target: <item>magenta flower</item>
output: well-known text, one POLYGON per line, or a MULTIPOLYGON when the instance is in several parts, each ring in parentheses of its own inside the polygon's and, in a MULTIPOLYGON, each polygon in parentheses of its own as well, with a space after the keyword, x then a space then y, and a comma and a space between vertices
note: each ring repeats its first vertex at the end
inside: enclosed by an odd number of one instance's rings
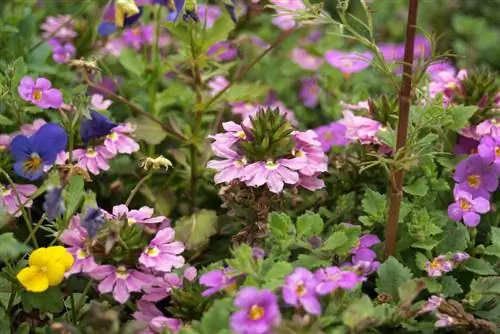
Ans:
POLYGON ((142 298, 144 300, 153 302, 157 302, 164 299, 169 296, 171 291, 174 289, 182 287, 183 283, 181 277, 174 273, 167 273, 162 277, 155 276, 155 283, 147 286, 143 287, 144 294, 142 298))
POLYGON ((454 190, 455 199, 455 203, 451 204, 448 208, 448 216, 454 221, 458 221, 463 220, 464 224, 470 227, 474 227, 478 225, 480 221, 480 214, 487 213, 490 209, 490 204, 488 200, 482 197, 473 198, 471 194, 465 191, 462 191, 457 185, 454 190))
POLYGON ((88 274, 97 268, 98 266, 88 248, 85 244, 87 240, 88 236, 87 230, 80 225, 80 217, 76 215, 71 218, 69 226, 61 235, 59 239, 66 245, 71 246, 66 250, 73 255, 74 263, 71 269, 66 274, 66 276, 79 273, 86 273, 88 274))
POLYGON ((242 180, 246 178, 245 166, 247 166, 247 162, 246 158, 229 149, 223 147, 219 147, 216 145, 212 145, 212 150, 216 153, 218 157, 223 158, 223 160, 212 160, 207 163, 207 168, 209 168, 217 170, 217 173, 214 178, 214 182, 217 184, 222 183, 228 183, 234 180, 242 180))
POLYGON ((316 293, 320 295, 330 294, 339 288, 346 289, 353 289, 358 283, 358 277, 355 273, 350 271, 346 271, 334 266, 322 269, 318 269, 314 274, 316 280, 319 282, 316 288, 316 293))
POLYGON ((316 294, 316 290, 319 283, 311 272, 304 268, 298 267, 292 273, 285 278, 285 283, 282 288, 282 294, 285 302, 290 305, 297 307, 301 304, 307 312, 318 316, 321 312, 321 305, 316 294))
POLYGON ((240 309, 232 315, 230 321, 230 326, 234 333, 241 334, 269 334, 273 332, 273 327, 277 326, 281 321, 281 316, 276 296, 271 291, 266 289, 260 290, 254 287, 245 287, 239 292, 234 301, 234 305, 240 309))
POLYGON ((425 267, 426 270, 428 274, 428 276, 433 277, 439 277, 443 275, 443 273, 450 272, 453 268, 453 263, 447 259, 444 255, 437 256, 432 262, 428 261, 426 262, 425 267))
POLYGON ((32 206, 33 202, 29 197, 35 193, 38 187, 28 184, 15 184, 14 190, 11 185, 3 186, 0 183, 0 192, 2 203, 3 208, 11 215, 15 217, 21 216, 22 212, 19 207, 22 205, 27 208, 29 208, 32 206))
POLYGON ((115 156, 115 155, 107 150, 105 146, 98 146, 94 148, 89 146, 87 149, 77 149, 73 151, 73 156, 76 160, 78 165, 85 170, 87 170, 94 175, 98 175, 102 171, 107 171, 110 167, 107 161, 115 156))
POLYGON ((338 122, 346 127, 346 138, 351 141, 358 141, 362 144, 367 144, 378 143, 379 141, 376 136, 377 132, 382 129, 382 124, 369 118, 364 117, 360 116, 356 116, 350 111, 346 110, 343 112, 344 118, 338 122))
POLYGON ((121 204, 113 207, 112 211, 112 215, 106 212, 104 213, 109 217, 120 219, 126 219, 127 225, 131 226, 135 224, 158 224, 163 222, 168 219, 163 216, 153 217, 154 211, 153 209, 145 206, 142 207, 138 210, 129 210, 126 205, 121 204))
POLYGON ((137 152, 140 148, 139 144, 129 136, 136 130, 130 123, 123 123, 113 128, 110 134, 107 135, 104 141, 104 146, 109 153, 115 155, 119 153, 128 154, 132 154, 133 152, 137 152))
POLYGON ((479 143, 477 140, 462 135, 458 135, 457 144, 456 142, 454 153, 457 155, 467 155, 477 153, 479 143))
POLYGON ((368 249, 373 246, 381 242, 378 236, 371 234, 368 234, 361 236, 359 240, 356 245, 351 251, 352 255, 357 253, 363 249, 368 249))
POLYGON ((484 162, 489 163, 494 163, 496 168, 500 168, 500 136, 495 137, 489 136, 485 136, 481 138, 481 140, 478 149, 479 156, 483 159, 484 162))
POLYGON ((231 42, 227 41, 223 41, 215 44, 210 47, 207 51, 207 55, 210 57, 214 58, 219 61, 227 61, 234 60, 238 55, 238 50, 231 42))
POLYGON ((414 57, 417 58, 428 58, 431 54, 431 45, 429 41, 426 37, 421 35, 417 35, 416 37, 415 35, 414 46, 414 57))
POLYGON ((140 26, 132 28, 125 29, 122 36, 124 43, 129 46, 136 50, 140 50, 144 46, 151 44, 154 38, 155 33, 154 32, 154 25, 143 25, 145 26, 140 26))
POLYGON ((107 99, 104 99, 104 96, 100 94, 93 94, 91 97, 91 104, 92 108, 98 110, 98 111, 102 111, 107 110, 112 103, 112 101, 107 99))
POLYGON ((500 119, 489 119, 491 120, 486 120, 477 125, 476 130, 477 134, 481 136, 491 136, 495 138, 499 138, 500 136, 500 119))
POLYGON ((199 283, 209 288, 202 292, 202 296, 210 296, 222 290, 232 290, 236 288, 236 281, 238 277, 237 273, 233 269, 229 268, 213 270, 204 274, 200 276, 199 283))
POLYGON ((321 67, 324 61, 322 58, 311 55, 309 52, 302 48, 297 47, 292 50, 291 59, 298 65, 305 70, 316 71, 321 67))
POLYGON ((373 59, 373 54, 369 52, 360 53, 347 53, 334 50, 330 50, 325 53, 325 58, 328 63, 333 67, 338 68, 346 77, 353 73, 359 72, 369 67, 372 59, 373 59))
POLYGON ((179 268, 183 266, 185 261, 183 257, 179 255, 184 251, 184 245, 179 241, 174 241, 175 237, 175 231, 171 228, 167 227, 157 232, 156 236, 151 241, 141 254, 139 258, 139 262, 146 267, 163 272, 170 272, 174 268, 179 268))
POLYGON ((307 176, 301 175, 298 183, 297 186, 304 188, 311 191, 315 191, 321 189, 325 187, 325 185, 324 181, 318 178, 319 174, 320 173, 311 176, 307 176))
POLYGON ((128 269, 123 266, 115 267, 111 265, 101 265, 88 274, 95 279, 101 281, 98 287, 100 293, 112 293, 115 300, 121 304, 125 303, 129 299, 132 292, 140 292, 143 287, 155 283, 154 277, 133 269, 128 269))
POLYGON ((76 54, 76 49, 74 45, 70 42, 68 42, 64 44, 60 43, 57 39, 52 39, 48 42, 50 46, 51 44, 53 54, 52 55, 53 59, 56 63, 63 64, 69 62, 76 54))
POLYGON ((18 92, 23 100, 30 102, 43 109, 53 108, 57 109, 61 107, 63 101, 63 97, 61 92, 57 89, 52 88, 51 82, 47 79, 42 77, 35 80, 30 77, 26 76, 22 78, 18 87, 18 92))
POLYGON ((306 158, 306 165, 299 170, 299 176, 313 176, 323 172, 326 172, 328 167, 328 158, 324 153, 316 133, 312 130, 308 130, 303 132, 297 131, 292 134, 296 144, 292 152, 293 155, 297 158, 306 158))
POLYGON ((261 161, 250 164, 244 167, 245 180, 247 185, 257 187, 267 184, 270 191, 276 193, 280 193, 283 189, 284 183, 293 185, 299 182, 299 177, 298 170, 306 167, 307 159, 301 158, 295 158, 291 159, 278 159, 277 161, 267 160, 266 162, 261 161))
POLYGON ((31 136, 38 131, 41 127, 47 123, 45 120, 41 119, 35 119, 32 124, 23 124, 20 129, 20 132, 26 136, 29 137, 31 136))
POLYGON ((0 152, 7 150, 13 138, 11 135, 4 134, 0 134, 0 152))
POLYGON ((295 27, 296 23, 295 18, 294 11, 300 10, 304 10, 306 8, 302 0, 270 0, 270 3, 278 7, 276 10, 276 15, 272 21, 276 26, 282 30, 289 30, 295 27))
POLYGON ((491 193, 497 189, 498 185, 498 178, 494 169, 493 166, 484 162, 480 155, 475 154, 462 161, 457 165, 454 176, 454 180, 459 184, 461 190, 470 193, 474 197, 482 197, 486 199, 489 199, 491 193))
POLYGON ((345 146, 348 142, 346 135, 347 128, 339 122, 333 122, 327 125, 321 126, 312 131, 315 131, 321 144, 322 148, 324 152, 328 152, 334 146, 345 146))
POLYGON ((433 80, 439 80, 440 74, 441 73, 445 73, 446 76, 455 76, 456 72, 456 69, 452 63, 448 61, 443 61, 445 62, 439 62, 431 64, 427 69, 426 72, 430 77, 433 80))
POLYGON ((122 49, 126 48, 127 44, 124 39, 120 38, 112 38, 114 39, 109 39, 99 51, 100 54, 105 55, 111 55, 115 57, 118 57, 121 53, 122 49))
POLYGON ((444 297, 441 295, 442 296, 431 295, 426 302, 418 312, 418 314, 422 314, 435 311, 439 308, 440 304, 444 301, 444 297))
POLYGON ((204 26, 206 23, 206 28, 208 29, 212 27, 217 19, 221 16, 222 13, 219 7, 215 5, 201 5, 201 3, 198 7, 198 16, 200 20, 200 21, 204 26))
POLYGON ((314 108, 318 105, 319 101, 319 94, 320 88, 316 78, 312 77, 301 78, 301 83, 299 95, 299 98, 306 107, 310 108, 314 108))
POLYGON ((239 115, 243 118, 247 118, 248 116, 255 115, 260 109, 260 105, 241 101, 237 102, 230 102, 230 104, 232 108, 232 113, 238 115, 239 115))
POLYGON ((470 257, 471 256, 467 253, 463 252, 457 252, 453 254, 452 259, 452 260, 454 264, 455 265, 459 263, 463 262, 469 259, 470 257))
POLYGON ((384 43, 378 45, 378 47, 384 58, 387 62, 390 62, 402 60, 404 56, 404 45, 402 44, 384 43))
POLYGON ((165 317, 161 311, 156 307, 154 303, 148 302, 140 299, 137 303, 137 311, 132 315, 136 320, 144 322, 148 324, 148 328, 143 330, 138 333, 143 334, 159 334, 164 333, 166 329, 170 331, 177 332, 182 325, 181 321, 178 319, 165 317))
POLYGON ((45 38, 55 38, 62 41, 66 41, 74 38, 78 35, 74 30, 73 24, 70 15, 60 15, 56 17, 52 16, 48 16, 45 21, 41 24, 42 36, 45 38))
POLYGON ((217 76, 207 83, 207 85, 211 90, 210 95, 214 96, 221 91, 226 88, 229 84, 229 83, 225 77, 221 76, 217 76))

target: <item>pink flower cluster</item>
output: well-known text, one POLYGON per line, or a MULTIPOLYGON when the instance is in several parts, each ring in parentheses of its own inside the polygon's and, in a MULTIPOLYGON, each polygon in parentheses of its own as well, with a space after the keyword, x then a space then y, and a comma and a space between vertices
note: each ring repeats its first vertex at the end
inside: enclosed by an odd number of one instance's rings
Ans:
POLYGON ((76 49, 72 41, 77 37, 77 33, 74 30, 74 26, 72 22, 72 17, 69 15, 61 15, 56 17, 50 16, 42 23, 41 28, 43 32, 43 37, 49 39, 48 43, 52 48, 52 56, 54 61, 61 64, 66 63, 76 55, 76 49))
POLYGON ((443 104, 445 107, 450 105, 454 97, 465 94, 462 82, 467 76, 467 71, 463 70, 457 71, 453 66, 448 63, 442 63, 436 64, 430 66, 427 71, 431 79, 428 88, 428 93, 430 98, 433 99, 442 94, 443 104))
POLYGON ((431 261, 427 261, 425 264, 425 269, 430 277, 439 277, 448 272, 452 271, 456 266, 462 262, 468 260, 470 257, 468 253, 462 252, 455 252, 451 257, 451 258, 445 255, 440 255, 435 258, 431 261))
MULTIPOLYGON (((209 161, 207 167, 217 170, 214 180, 218 183, 228 183, 235 180, 239 180, 251 187, 259 187, 265 185, 274 193, 282 192, 285 184, 292 186, 299 186, 313 191, 324 187, 324 182, 318 178, 319 174, 327 170, 327 158, 324 154, 316 134, 311 130, 304 132, 295 131, 292 136, 295 146, 288 156, 264 161, 249 161, 239 146, 240 142, 252 140, 246 134, 241 125, 231 122, 226 122, 222 125, 226 132, 217 134, 210 137, 215 140, 212 144, 212 150, 219 159, 209 161)), ((249 122, 243 122, 244 126, 251 131, 249 122)))
POLYGON ((294 112, 285 105, 283 101, 278 100, 274 101, 269 101, 263 104, 257 103, 243 102, 245 101, 231 102, 230 105, 231 105, 233 114, 238 115, 242 118, 244 123, 249 122, 249 117, 255 116, 261 109, 265 108, 269 108, 274 109, 278 108, 282 114, 286 116, 287 120, 295 126, 298 124, 296 117, 294 112))

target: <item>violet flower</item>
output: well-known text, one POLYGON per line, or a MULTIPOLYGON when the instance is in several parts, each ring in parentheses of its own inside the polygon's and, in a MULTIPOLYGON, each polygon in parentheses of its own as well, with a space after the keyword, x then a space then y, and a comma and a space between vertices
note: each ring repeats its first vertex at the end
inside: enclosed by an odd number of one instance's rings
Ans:
POLYGON ((435 324, 435 327, 439 328, 443 327, 447 327, 453 325, 455 322, 454 318, 448 315, 440 313, 437 313, 436 315, 438 319, 435 324))
POLYGON ((369 67, 372 59, 373 59, 373 54, 369 52, 365 52, 360 54, 358 53, 343 52, 335 50, 330 50, 325 53, 325 58, 328 63, 333 67, 337 68, 343 73, 345 77, 349 77, 352 73, 356 73, 361 71, 369 67))
POLYGON ((419 315, 422 314, 435 311, 439 308, 440 304, 444 301, 444 297, 441 295, 439 296, 433 295, 431 296, 430 296, 426 302, 418 312, 419 315))
POLYGON ((96 147, 89 147, 86 149, 75 149, 73 152, 73 156, 76 160, 78 165, 83 169, 88 171, 93 174, 96 175, 100 174, 101 171, 107 171, 110 167, 107 161, 116 156, 108 151, 105 146, 98 146, 96 147))
POLYGON ((319 101, 319 94, 320 88, 316 78, 312 77, 301 78, 301 83, 299 95, 299 98, 306 107, 310 108, 314 108, 318 105, 319 101))
POLYGON ((492 137, 494 136, 485 136, 481 138, 480 143, 478 147, 478 153, 485 163, 493 163, 496 168, 500 170, 500 136, 492 137))
POLYGON ((234 290, 236 287, 236 281, 238 277, 232 268, 226 268, 222 270, 213 270, 204 274, 200 276, 199 283, 209 288, 202 292, 202 296, 206 297, 214 294, 222 290, 234 290))
POLYGON ((369 118, 360 116, 355 116, 351 111, 345 110, 343 113, 344 118, 338 122, 346 127, 346 136, 349 141, 358 141, 362 144, 367 144, 380 143, 376 136, 377 132, 382 129, 382 124, 369 118))
POLYGON ((428 276, 433 277, 439 277, 443 275, 443 273, 450 272, 453 268, 453 264, 451 261, 447 260, 446 256, 442 255, 438 255, 432 262, 428 261, 427 261, 425 265, 425 268, 428 274, 428 276))
POLYGON ((53 54, 52 55, 53 60, 57 63, 62 64, 69 62, 76 54, 76 50, 75 46, 71 43, 70 42, 63 44, 59 43, 59 41, 55 39, 52 39, 48 42, 50 46, 51 44, 53 54))
POLYGON ((209 47, 207 51, 207 56, 214 58, 219 61, 227 61, 234 60, 238 54, 238 50, 231 42, 227 41, 221 41, 209 47))
POLYGON ((319 283, 311 272, 304 268, 298 267, 292 273, 285 278, 285 282, 282 288, 282 294, 285 302, 290 305, 297 307, 301 304, 307 312, 318 316, 321 312, 321 305, 316 294, 316 290, 319 283))
POLYGON ((155 283, 150 284, 147 286, 143 287, 144 294, 142 299, 153 302, 157 302, 164 299, 169 296, 172 290, 178 288, 182 287, 182 279, 177 274, 173 273, 167 273, 161 277, 155 276, 155 283))
POLYGON ((486 198, 480 197, 473 198, 473 196, 469 193, 460 189, 459 186, 455 186, 454 193, 455 199, 455 203, 451 204, 448 208, 448 216, 454 221, 458 221, 463 220, 464 224, 471 228, 475 227, 479 224, 480 220, 480 214, 486 213, 490 211, 490 203, 486 198))
POLYGON ((478 197, 489 199, 491 193, 497 189, 498 185, 498 178, 492 166, 483 161, 480 155, 475 154, 462 161, 457 165, 454 176, 454 180, 459 184, 460 189, 471 194, 473 198, 478 197))
POLYGON ((276 26, 282 30, 289 30, 295 27, 296 23, 295 16, 293 12, 299 10, 303 10, 306 8, 302 0, 270 0, 270 4, 277 6, 276 11, 276 15, 272 21, 276 26))
POLYGON ((315 278, 319 282, 316 288, 316 293, 320 295, 330 294, 339 288, 346 289, 353 289, 358 283, 358 277, 355 273, 350 271, 346 271, 334 266, 335 267, 322 268, 317 270, 314 274, 315 278))
POLYGON ((217 95, 220 91, 224 90, 229 84, 229 81, 223 76, 219 76, 221 75, 215 77, 207 83, 207 85, 211 90, 210 95, 213 96, 217 95))
POLYGON ((26 76, 21 79, 18 89, 19 94, 23 100, 30 102, 43 109, 52 108, 57 109, 61 107, 63 100, 62 94, 59 89, 52 88, 51 82, 47 79, 42 77, 36 79, 26 76))
POLYGON ((171 228, 167 227, 157 232, 155 236, 141 254, 139 258, 139 262, 146 267, 163 272, 170 272, 174 268, 179 268, 183 266, 185 261, 183 257, 179 255, 184 251, 184 245, 179 241, 174 241, 175 237, 175 231, 171 228))
POLYGON ((48 16, 45 20, 41 25, 42 35, 45 38, 55 38, 61 41, 66 41, 76 38, 77 34, 74 30, 72 19, 70 15, 60 15, 56 17, 52 16, 48 16))
POLYGON ((113 207, 112 211, 112 215, 106 212, 105 214, 112 218, 117 219, 124 219, 130 227, 135 224, 159 224, 164 222, 168 218, 161 216, 153 217, 154 211, 152 208, 144 206, 137 210, 130 210, 126 205, 123 204, 113 207))
POLYGON ((272 291, 264 289, 260 290, 254 287, 245 287, 239 292, 234 301, 234 305, 240 309, 232 315, 230 319, 230 326, 234 333, 241 334, 261 334, 272 333, 275 326, 279 325, 281 320, 281 316, 276 296, 272 291))
POLYGON ((119 124, 111 130, 111 133, 107 135, 104 141, 104 146, 108 152, 110 152, 113 156, 119 153, 126 154, 131 154, 138 151, 140 149, 140 145, 134 140, 130 136, 135 130, 134 126, 129 123, 123 123, 119 124))
POLYGON ((154 303, 148 302, 140 299, 137 303, 137 311, 132 315, 136 320, 144 322, 148 324, 148 328, 143 330, 138 333, 143 334, 159 334, 164 333, 165 329, 167 329, 170 331, 177 332, 181 328, 182 324, 181 320, 178 319, 165 317, 161 311, 156 307, 154 303))
POLYGON ((322 58, 314 56, 304 49, 297 47, 292 50, 291 59, 298 65, 305 70, 316 71, 321 67, 324 61, 322 58))
POLYGON ((380 43, 378 47, 384 58, 387 62, 390 62, 402 60, 404 56, 404 45, 402 44, 384 43, 380 43))
POLYGON ((320 141, 322 148, 324 152, 328 152, 334 146, 343 146, 347 145, 348 141, 346 134, 347 129, 345 125, 344 125, 339 122, 333 122, 329 124, 321 126, 313 130, 318 136, 318 140, 320 141))
POLYGON ((491 136, 495 138, 499 138, 500 136, 500 119, 490 119, 482 122, 477 125, 476 129, 476 133, 481 136, 491 136))
POLYGON ((198 7, 198 16, 200 20, 201 23, 206 26, 207 29, 210 29, 221 15, 222 13, 219 7, 215 5, 206 5, 200 4, 198 7))

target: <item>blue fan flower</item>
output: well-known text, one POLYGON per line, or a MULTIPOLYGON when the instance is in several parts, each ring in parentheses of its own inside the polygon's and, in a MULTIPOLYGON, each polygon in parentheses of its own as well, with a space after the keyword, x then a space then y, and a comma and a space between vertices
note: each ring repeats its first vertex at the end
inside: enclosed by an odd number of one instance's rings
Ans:
POLYGON ((112 122, 108 118, 101 114, 95 111, 91 111, 91 118, 83 121, 80 126, 80 135, 83 143, 87 144, 91 138, 96 138, 106 136, 110 133, 113 128, 118 125, 112 122))
POLYGON ((64 129, 59 125, 54 123, 47 123, 40 128, 37 132, 30 137, 23 135, 19 135, 14 138, 10 145, 10 151, 15 161, 14 166, 14 170, 16 174, 31 181, 37 180, 44 175, 44 165, 53 165, 58 154, 66 148, 68 140, 68 136, 64 129))
POLYGON ((98 208, 88 208, 84 217, 81 222, 81 226, 86 230, 89 237, 93 238, 104 224, 105 220, 102 211, 98 208))
POLYGON ((43 209, 46 212, 48 221, 52 221, 63 214, 65 210, 64 202, 62 198, 62 194, 63 188, 61 187, 54 187, 48 189, 44 197, 43 209))

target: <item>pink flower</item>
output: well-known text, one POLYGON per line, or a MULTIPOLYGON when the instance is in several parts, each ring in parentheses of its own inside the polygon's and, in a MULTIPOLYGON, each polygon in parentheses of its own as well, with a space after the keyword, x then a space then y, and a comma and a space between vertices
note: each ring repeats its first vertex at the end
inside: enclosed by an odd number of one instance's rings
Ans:
POLYGON ((207 163, 207 167, 218 171, 214 178, 215 184, 224 183, 228 183, 234 180, 240 180, 244 179, 245 175, 245 168, 247 165, 247 161, 245 157, 241 156, 232 150, 226 147, 222 146, 212 145, 212 148, 219 158, 223 158, 223 160, 212 160, 207 163))
POLYGON ((163 272, 170 272, 174 268, 179 268, 183 266, 185 261, 183 257, 179 255, 184 251, 184 245, 179 241, 174 241, 175 237, 175 231, 171 228, 167 227, 157 232, 156 236, 151 241, 141 254, 139 258, 139 262, 146 267, 163 272))
POLYGON ((207 83, 208 86, 211 90, 210 95, 214 96, 221 91, 226 88, 229 84, 225 77, 221 76, 217 76, 207 83))
POLYGON ((108 108, 112 103, 112 101, 110 100, 104 99, 104 97, 100 94, 93 94, 91 97, 91 104, 93 108, 99 111, 103 111, 108 109, 108 108))
POLYGON ((66 276, 79 273, 89 273, 96 269, 98 266, 85 243, 88 236, 87 230, 80 225, 80 217, 76 215, 71 218, 69 228, 62 233, 59 239, 66 245, 71 246, 66 250, 73 255, 75 261, 72 268, 66 273, 66 276))
POLYGON ((300 175, 311 176, 327 171, 328 157, 323 153, 322 145, 318 138, 317 134, 313 130, 308 130, 304 132, 296 131, 293 135, 296 145, 293 151, 294 156, 298 158, 306 158, 306 165, 299 170, 300 175))
POLYGON ((161 311, 156 307, 154 303, 142 300, 138 300, 137 303, 137 311, 132 315, 136 320, 144 322, 148 324, 148 328, 143 330, 138 333, 141 334, 160 334, 165 332, 165 328, 175 333, 179 331, 182 324, 179 319, 165 317, 161 311))
POLYGON ((359 72, 369 67, 372 59, 373 59, 373 54, 369 52, 365 52, 360 54, 358 53, 342 52, 334 50, 330 50, 325 53, 325 58, 328 63, 333 67, 338 68, 341 72, 347 76, 353 73, 359 72))
POLYGON ((260 109, 260 105, 241 101, 237 101, 239 102, 230 102, 232 109, 233 114, 235 114, 239 115, 243 118, 256 114, 260 109))
POLYGON ((127 46, 126 42, 121 38, 115 38, 108 41, 107 41, 100 51, 103 55, 111 55, 117 57, 120 55, 122 49, 126 48, 127 46))
POLYGON ((196 278, 197 274, 197 271, 195 267, 191 266, 190 266, 186 268, 185 269, 183 273, 183 277, 187 279, 188 281, 192 281, 196 278))
POLYGON ((22 99, 26 101, 30 102, 43 109, 53 108, 56 109, 60 108, 63 101, 63 97, 61 92, 57 89, 52 88, 51 82, 47 79, 42 77, 35 80, 30 77, 26 76, 22 78, 18 87, 18 92, 22 99))
POLYGON ((145 206, 142 207, 138 210, 129 210, 126 205, 121 204, 113 207, 112 215, 106 212, 105 213, 108 217, 121 219, 126 218, 129 226, 136 224, 158 224, 163 222, 168 219, 163 216, 153 217, 154 211, 153 209, 145 206))
POLYGON ((294 62, 301 67, 306 70, 317 71, 321 67, 323 63, 323 59, 319 57, 314 56, 309 53, 304 49, 300 48, 294 48, 292 51, 291 57, 294 62))
POLYGON ((52 37, 57 39, 66 41, 74 38, 78 35, 74 30, 73 24, 71 21, 71 15, 60 15, 56 17, 52 16, 47 17, 45 21, 41 24, 42 36, 46 38, 52 37))
POLYGON ((276 12, 277 16, 273 18, 273 22, 276 26, 282 30, 289 30, 295 27, 296 23, 295 18, 293 11, 306 9, 302 0, 270 0, 271 4, 277 6, 276 12))
POLYGON ((299 183, 299 176, 298 171, 306 166, 308 160, 304 158, 294 158, 292 159, 278 159, 277 161, 267 160, 266 162, 260 161, 250 164, 245 167, 244 171, 246 183, 247 185, 257 187, 267 184, 270 191, 276 193, 280 193, 283 189, 284 183, 293 185, 299 183))
POLYGON ((12 136, 10 135, 4 134, 0 134, 0 152, 7 150, 12 140, 12 136))
POLYGON ((46 124, 46 121, 42 119, 35 119, 32 124, 25 124, 21 126, 20 131, 24 135, 29 137, 39 130, 42 126, 46 124))
POLYGON ((493 119, 486 120, 477 125, 476 129, 476 133, 480 136, 490 136, 494 138, 500 138, 500 119, 491 118, 493 119))
POLYGON ((346 137, 351 141, 358 141, 362 144, 378 143, 378 139, 376 136, 377 132, 381 130, 382 124, 369 118, 364 117, 360 116, 356 116, 350 111, 346 110, 343 112, 344 118, 338 122, 346 127, 346 137))
POLYGON ((116 155, 107 150, 105 146, 98 146, 94 148, 90 147, 86 149, 77 149, 73 151, 73 157, 77 160, 77 164, 82 168, 86 170, 95 175, 99 174, 101 170, 106 172, 110 167, 107 161, 116 155))
POLYGON ((212 27, 217 19, 219 18, 222 13, 219 7, 214 5, 199 5, 198 8, 198 16, 200 20, 200 21, 203 25, 206 24, 206 28, 208 29, 212 27))
POLYGON ((155 276, 156 280, 155 283, 144 287, 143 289, 145 293, 142 299, 153 302, 157 302, 164 299, 169 296, 171 291, 174 289, 182 287, 182 279, 177 274, 173 273, 167 273, 162 277, 155 276))
POLYGON ((76 49, 74 45, 70 42, 64 44, 59 42, 57 39, 52 39, 47 42, 51 45, 53 54, 52 55, 53 59, 56 63, 63 64, 69 62, 76 54, 76 49))
POLYGON ((366 101, 359 101, 358 103, 352 104, 346 103, 342 101, 340 102, 340 106, 343 108, 353 111, 364 110, 369 110, 369 105, 368 101, 364 100, 366 101))
POLYGON ((36 193, 37 187, 33 185, 27 184, 16 184, 14 190, 10 185, 4 186, 0 185, 0 192, 3 206, 9 214, 15 217, 19 217, 22 213, 20 209, 21 204, 28 208, 32 207, 33 201, 28 197, 36 193))
POLYGON ((428 274, 428 276, 433 277, 439 277, 443 275, 443 273, 450 272, 453 268, 453 262, 447 260, 445 256, 444 255, 440 255, 435 258, 432 262, 428 261, 426 262, 425 267, 426 270, 428 274))
POLYGON ((115 156, 117 153, 130 154, 139 150, 140 148, 139 144, 128 135, 132 134, 135 130, 134 127, 128 123, 123 123, 113 128, 110 134, 105 137, 104 146, 108 152, 115 156))
POLYGON ((125 303, 130 297, 130 292, 140 292, 143 287, 148 285, 154 283, 154 278, 149 275, 133 269, 128 269, 123 266, 115 267, 111 265, 101 265, 88 274, 95 279, 101 281, 98 287, 99 293, 108 293, 112 292, 114 299, 121 304, 125 303))

